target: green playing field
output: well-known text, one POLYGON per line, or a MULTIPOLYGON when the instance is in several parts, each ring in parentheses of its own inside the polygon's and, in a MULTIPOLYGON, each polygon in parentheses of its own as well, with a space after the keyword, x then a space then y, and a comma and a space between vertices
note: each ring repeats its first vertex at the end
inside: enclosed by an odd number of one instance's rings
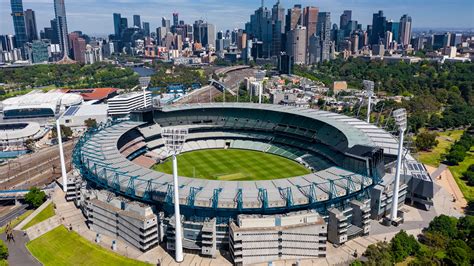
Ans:
MULTIPOLYGON (((268 180, 292 177, 310 173, 310 170, 299 164, 293 161, 279 156, 261 152, 235 149, 212 149, 208 150, 201 150, 185 153, 178 156, 178 172, 180 176, 200 178, 214 180, 240 181, 257 180, 268 180)), ((154 166, 153 169, 162 172, 172 174, 172 163, 170 159, 163 163, 154 166)))

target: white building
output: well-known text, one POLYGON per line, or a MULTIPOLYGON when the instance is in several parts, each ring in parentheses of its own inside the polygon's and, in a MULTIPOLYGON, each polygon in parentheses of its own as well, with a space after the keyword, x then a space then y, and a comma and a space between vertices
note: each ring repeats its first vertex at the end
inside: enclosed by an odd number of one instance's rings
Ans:
POLYGON ((29 118, 40 117, 53 117, 63 112, 71 106, 80 105, 83 101, 82 95, 74 94, 68 94, 60 92, 51 92, 45 93, 37 91, 34 91, 25 95, 15 97, 7 99, 2 102, 3 108, 4 118, 9 119, 29 118))
POLYGON ((107 104, 91 105, 84 104, 84 105, 70 107, 63 115, 60 119, 60 123, 66 126, 71 127, 85 127, 85 120, 92 119, 96 120, 97 124, 103 123, 107 122, 108 116, 108 111, 107 113, 108 108, 107 104))
POLYGON ((152 104, 152 96, 151 92, 145 92, 145 98, 143 92, 135 92, 131 93, 119 95, 113 98, 108 100, 108 114, 111 116, 124 116, 128 115, 131 111, 151 106, 152 104), (146 101, 146 106, 144 105, 146 101))

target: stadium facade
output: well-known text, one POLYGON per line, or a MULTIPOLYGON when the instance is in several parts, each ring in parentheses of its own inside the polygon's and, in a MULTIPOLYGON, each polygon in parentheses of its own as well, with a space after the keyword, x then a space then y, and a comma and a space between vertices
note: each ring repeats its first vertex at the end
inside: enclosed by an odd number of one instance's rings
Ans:
MULTIPOLYGON (((176 106, 136 111, 131 114, 130 120, 105 124, 86 133, 74 148, 73 161, 77 172, 68 189, 68 199, 78 199, 84 210, 96 210, 85 214, 91 227, 113 227, 109 234, 123 238, 132 238, 138 241, 127 241, 143 251, 163 242, 169 251, 174 249, 174 221, 172 175, 149 169, 158 162, 162 162, 168 157, 161 134, 163 127, 185 127, 190 131, 182 152, 206 149, 246 149, 278 155, 295 161, 312 170, 310 174, 275 180, 235 181, 213 180, 179 177, 179 191, 185 251, 213 257, 221 250, 227 250, 236 265, 294 258, 325 257, 327 241, 340 245, 353 238, 370 234, 370 219, 381 219, 390 213, 398 143, 395 137, 382 129, 357 119, 333 113, 289 106, 227 103, 176 106), (139 223, 139 229, 132 233, 118 230, 124 221, 119 221, 117 213, 129 213, 129 204, 141 204, 142 208, 150 208, 154 211, 137 211, 133 216, 139 223), (109 208, 114 215, 104 215, 104 209, 112 199, 122 202, 109 208), (100 193, 108 193, 109 200, 98 201, 100 193), (156 220, 156 226, 146 227, 147 223, 156 220)), ((428 208, 432 205, 433 183, 425 168, 406 151, 404 156, 399 197, 400 205, 407 201, 428 208)))

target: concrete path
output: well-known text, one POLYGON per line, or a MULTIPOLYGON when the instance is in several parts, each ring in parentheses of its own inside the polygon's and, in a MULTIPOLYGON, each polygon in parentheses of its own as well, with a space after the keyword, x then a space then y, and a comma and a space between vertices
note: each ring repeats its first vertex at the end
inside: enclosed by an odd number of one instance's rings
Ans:
POLYGON ((13 229, 15 230, 20 230, 28 223, 37 215, 42 211, 52 202, 51 199, 49 199, 45 202, 32 213, 20 223, 13 229))
POLYGON ((8 247, 9 253, 8 261, 9 265, 20 266, 32 266, 41 265, 30 253, 27 249, 25 244, 29 242, 28 236, 24 236, 23 232, 19 231, 13 231, 15 241, 9 242, 6 241, 6 235, 4 232, 0 237, 8 247))

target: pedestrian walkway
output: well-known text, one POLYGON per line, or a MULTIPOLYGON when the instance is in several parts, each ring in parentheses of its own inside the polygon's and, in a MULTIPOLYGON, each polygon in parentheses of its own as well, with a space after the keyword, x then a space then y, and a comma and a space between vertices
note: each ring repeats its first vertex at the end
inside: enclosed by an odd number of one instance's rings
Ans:
POLYGON ((23 231, 19 231, 13 230, 14 241, 10 242, 6 241, 6 235, 4 232, 0 237, 8 247, 9 254, 8 261, 9 265, 16 265, 21 266, 25 265, 32 266, 38 266, 42 265, 30 254, 26 247, 26 243, 30 241, 28 237, 24 235, 23 231))

